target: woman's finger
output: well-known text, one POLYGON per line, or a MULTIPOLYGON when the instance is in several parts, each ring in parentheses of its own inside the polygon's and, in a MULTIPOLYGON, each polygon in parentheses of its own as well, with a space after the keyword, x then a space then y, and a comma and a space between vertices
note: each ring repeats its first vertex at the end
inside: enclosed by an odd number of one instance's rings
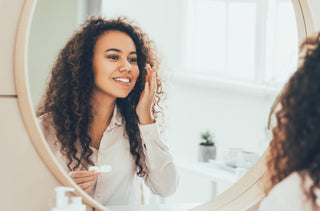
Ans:
POLYGON ((98 177, 98 175, 94 175, 92 176, 77 178, 72 178, 74 182, 78 183, 76 184, 81 184, 86 182, 95 181, 98 177))
POLYGON ((151 73, 152 73, 150 64, 146 64, 146 70, 147 74, 146 78, 146 82, 149 82, 150 85, 151 79, 151 73))
POLYGON ((100 173, 95 170, 92 170, 88 171, 74 171, 69 174, 70 177, 73 178, 77 178, 90 177, 96 175, 100 175, 98 174, 100 173))
POLYGON ((86 192, 89 192, 93 187, 95 183, 95 181, 91 181, 89 182, 83 183, 78 185, 80 188, 86 192))
POLYGON ((87 194, 92 188, 93 187, 89 188, 83 189, 87 194))
POLYGON ((84 189, 83 190, 87 193, 94 187, 92 186, 84 189))
POLYGON ((148 95, 149 93, 150 88, 149 87, 149 82, 146 82, 145 84, 144 95, 148 95))
POLYGON ((154 94, 156 86, 156 74, 155 67, 154 65, 151 71, 150 70, 151 74, 150 86, 150 90, 152 91, 152 94, 154 94))

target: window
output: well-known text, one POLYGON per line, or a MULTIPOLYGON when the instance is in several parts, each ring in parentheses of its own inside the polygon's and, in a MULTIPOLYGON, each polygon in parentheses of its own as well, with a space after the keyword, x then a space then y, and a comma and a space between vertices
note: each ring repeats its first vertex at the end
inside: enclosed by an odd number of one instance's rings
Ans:
POLYGON ((184 64, 184 69, 191 74, 199 74, 210 77, 215 77, 268 85, 277 85, 282 83, 287 80, 288 76, 297 68, 298 56, 298 42, 296 20, 293 6, 291 0, 187 0, 186 50, 184 64))

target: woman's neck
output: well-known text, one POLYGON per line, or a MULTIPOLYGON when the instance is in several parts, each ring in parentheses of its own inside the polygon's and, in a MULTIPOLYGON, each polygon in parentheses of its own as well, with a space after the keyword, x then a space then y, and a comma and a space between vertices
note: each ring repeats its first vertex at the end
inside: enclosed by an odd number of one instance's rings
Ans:
POLYGON ((105 93, 99 90, 94 90, 93 93, 91 100, 92 110, 93 108, 92 112, 94 119, 97 118, 103 120, 107 120, 111 119, 112 113, 114 109, 114 107, 116 103, 116 98, 105 93))
POLYGON ((116 104, 116 98, 110 96, 98 91, 94 91, 91 100, 93 119, 90 129, 90 134, 89 134, 92 140, 90 145, 98 150, 100 143, 103 133, 106 129, 110 123, 113 115, 114 108, 116 104))

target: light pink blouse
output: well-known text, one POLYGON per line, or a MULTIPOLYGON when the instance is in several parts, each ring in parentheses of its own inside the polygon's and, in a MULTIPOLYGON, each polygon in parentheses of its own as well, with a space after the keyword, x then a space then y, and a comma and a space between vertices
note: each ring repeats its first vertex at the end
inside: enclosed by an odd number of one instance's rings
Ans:
MULTIPOLYGON (((125 137, 125 127, 123 123, 121 115, 116 107, 109 125, 104 133, 98 150, 91 147, 93 153, 91 158, 96 166, 105 165, 112 165, 112 171, 107 173, 101 173, 94 187, 89 193, 92 197, 105 206, 114 205, 141 204, 141 199, 140 180, 137 174, 137 167, 130 151, 129 139, 125 137)), ((158 127, 156 123, 148 125, 139 125, 140 133, 144 147, 143 151, 145 155, 145 163, 149 173, 143 179, 145 183, 153 193, 164 197, 173 194, 176 190, 178 182, 178 178, 177 171, 168 147, 161 139, 158 127)), ((38 118, 39 123, 45 137, 56 158, 68 174, 70 171, 67 166, 67 158, 61 151, 61 144, 57 139, 55 129, 51 126, 45 128, 44 119, 52 125, 52 121, 47 113, 38 118)), ((77 170, 84 170, 84 166, 80 166, 77 170)))
POLYGON ((287 177, 274 187, 273 188, 265 199, 260 203, 259 211, 316 211, 320 211, 320 190, 318 189, 315 190, 316 197, 316 206, 313 208, 311 199, 307 198, 307 196, 304 192, 304 189, 308 191, 313 183, 311 177, 307 176, 305 181, 302 185, 302 179, 298 173, 294 172, 287 177))

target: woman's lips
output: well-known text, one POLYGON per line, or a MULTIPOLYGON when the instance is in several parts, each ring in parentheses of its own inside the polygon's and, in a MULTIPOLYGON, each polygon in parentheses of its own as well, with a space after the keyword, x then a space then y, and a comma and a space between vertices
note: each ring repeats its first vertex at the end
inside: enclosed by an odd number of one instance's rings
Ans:
POLYGON ((129 87, 127 86, 130 86, 130 83, 131 79, 129 78, 124 78, 121 77, 117 78, 113 78, 114 81, 121 85, 129 87))

